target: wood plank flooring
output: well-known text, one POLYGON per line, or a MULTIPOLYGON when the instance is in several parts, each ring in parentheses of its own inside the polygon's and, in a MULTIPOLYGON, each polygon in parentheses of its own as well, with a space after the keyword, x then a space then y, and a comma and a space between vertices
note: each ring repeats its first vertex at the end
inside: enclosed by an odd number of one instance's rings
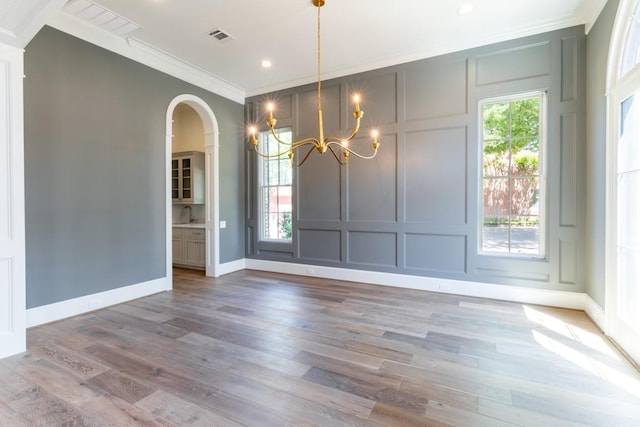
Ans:
POLYGON ((28 330, 28 352, 0 361, 0 426, 414 426, 640 426, 640 374, 616 351, 582 312, 328 280, 245 270, 215 279, 205 278, 202 272, 175 269, 174 290, 28 330))

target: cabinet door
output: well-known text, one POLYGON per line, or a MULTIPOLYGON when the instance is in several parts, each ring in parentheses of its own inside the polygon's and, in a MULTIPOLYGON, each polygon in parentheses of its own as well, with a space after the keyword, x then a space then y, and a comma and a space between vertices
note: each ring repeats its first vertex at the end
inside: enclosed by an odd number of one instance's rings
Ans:
POLYGON ((180 197, 180 189, 179 182, 180 184, 179 163, 179 159, 172 159, 171 166, 171 194, 172 200, 178 200, 180 197))
POLYGON ((181 176, 182 182, 181 184, 182 194, 181 198, 184 200, 188 200, 192 199, 192 161, 191 157, 181 158, 181 176))
POLYGON ((180 236, 180 238, 173 238, 172 241, 172 250, 173 254, 172 255, 173 263, 179 263, 183 262, 184 258, 184 249, 183 240, 180 236))
POLYGON ((204 267, 205 263, 205 246, 204 241, 185 240, 185 258, 184 262, 195 266, 204 267))

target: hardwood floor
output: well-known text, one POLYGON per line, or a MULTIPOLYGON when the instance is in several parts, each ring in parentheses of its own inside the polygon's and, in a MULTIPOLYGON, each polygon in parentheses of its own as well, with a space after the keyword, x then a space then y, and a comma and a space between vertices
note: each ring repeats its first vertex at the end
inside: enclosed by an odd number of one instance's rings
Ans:
POLYGON ((204 278, 202 272, 175 269, 175 290, 28 330, 28 352, 0 361, 0 426, 324 426, 640 426, 640 375, 608 342, 582 312, 287 275, 242 271, 216 279, 204 278))

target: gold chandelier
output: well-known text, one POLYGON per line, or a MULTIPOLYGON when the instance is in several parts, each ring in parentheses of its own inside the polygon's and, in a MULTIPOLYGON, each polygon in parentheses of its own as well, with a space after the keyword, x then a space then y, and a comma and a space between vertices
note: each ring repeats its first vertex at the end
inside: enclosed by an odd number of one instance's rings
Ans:
POLYGON ((277 121, 274 117, 274 106, 271 102, 267 104, 268 118, 266 122, 273 137, 282 149, 276 154, 270 154, 261 152, 258 147, 257 129, 252 126, 249 130, 253 147, 257 154, 263 157, 270 158, 279 157, 287 154, 293 164, 295 151, 303 147, 308 147, 309 149, 298 166, 304 163, 315 148, 321 155, 329 151, 341 165, 346 165, 351 154, 359 158, 368 160, 376 156, 380 144, 378 140, 378 131, 374 129, 371 134, 373 153, 367 156, 360 154, 349 146, 349 142, 357 135, 364 112, 360 107, 360 98, 358 94, 353 95, 355 126, 353 131, 347 138, 341 138, 324 135, 321 92, 320 41, 320 8, 325 5, 325 0, 312 0, 313 5, 318 8, 317 17, 317 105, 318 127, 319 136, 315 138, 307 138, 292 142, 284 141, 278 137, 275 128, 277 121))

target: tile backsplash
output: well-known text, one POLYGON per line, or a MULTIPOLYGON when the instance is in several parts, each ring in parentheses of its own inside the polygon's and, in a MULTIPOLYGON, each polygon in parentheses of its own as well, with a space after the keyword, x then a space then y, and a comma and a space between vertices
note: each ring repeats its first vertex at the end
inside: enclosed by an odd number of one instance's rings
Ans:
POLYGON ((172 207, 172 223, 185 223, 189 222, 189 210, 188 205, 191 209, 191 217, 194 221, 192 222, 203 223, 205 219, 205 204, 191 204, 187 205, 181 204, 173 204, 172 207))

